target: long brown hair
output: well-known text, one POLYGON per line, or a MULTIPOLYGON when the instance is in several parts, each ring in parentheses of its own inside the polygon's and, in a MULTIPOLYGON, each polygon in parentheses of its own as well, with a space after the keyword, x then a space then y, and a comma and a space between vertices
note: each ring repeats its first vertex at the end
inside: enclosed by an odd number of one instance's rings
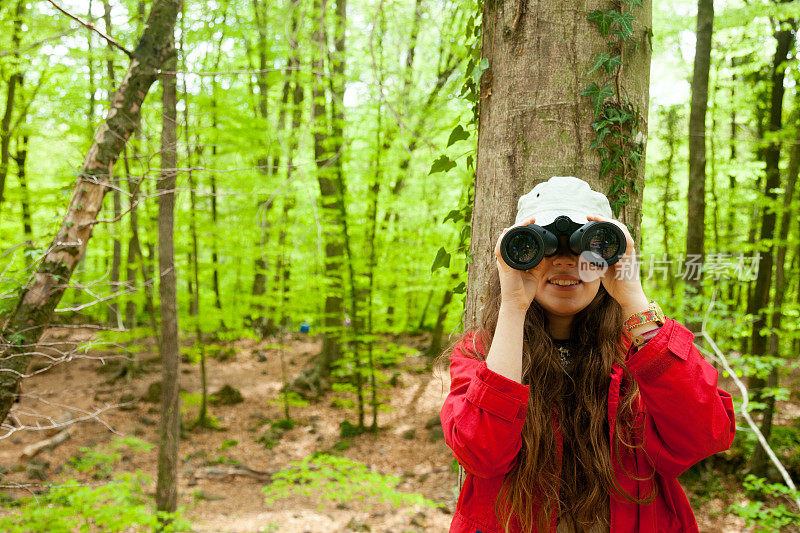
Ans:
MULTIPOLYGON (((650 494, 641 499, 627 493, 619 484, 614 474, 609 442, 608 395, 612 366, 615 362, 624 370, 624 383, 621 387, 614 436, 615 460, 620 461, 620 449, 641 447, 642 426, 636 424, 635 402, 639 392, 637 384, 630 376, 624 364, 625 355, 619 343, 622 334, 623 310, 601 285, 597 294, 587 307, 574 315, 571 327, 570 341, 576 355, 570 375, 564 370, 548 329, 548 319, 542 306, 534 299, 525 316, 522 361, 522 383, 530 386, 529 408, 522 430, 522 445, 513 468, 505 477, 493 509, 506 532, 510 530, 512 518, 525 531, 547 531, 553 511, 557 509, 562 516, 569 516, 579 529, 588 529, 599 520, 608 526, 607 502, 612 491, 637 504, 649 504, 655 497, 655 482, 650 494), (563 449, 560 469, 554 421, 563 437, 563 449)), ((495 268, 482 298, 481 322, 475 340, 488 350, 496 328, 501 300, 499 276, 495 268)), ((443 365, 452 349, 469 332, 465 332, 436 359, 434 366, 443 365)), ((465 354, 484 361, 487 355, 473 348, 473 343, 466 342, 465 354)), ((637 478, 627 471, 628 476, 640 481, 654 478, 637 478)))

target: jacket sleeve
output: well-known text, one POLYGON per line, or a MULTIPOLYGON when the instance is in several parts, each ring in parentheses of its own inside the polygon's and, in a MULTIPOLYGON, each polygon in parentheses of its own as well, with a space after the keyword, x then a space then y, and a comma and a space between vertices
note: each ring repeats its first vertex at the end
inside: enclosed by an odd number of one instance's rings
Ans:
POLYGON ((463 349, 464 344, 473 342, 474 332, 470 332, 454 349, 449 358, 450 362, 451 388, 440 413, 446 443, 453 450, 453 454, 466 471, 476 476, 487 478, 506 474, 513 466, 522 443, 521 432, 527 412, 530 388, 489 369, 484 361, 480 361, 466 354, 463 349))
POLYGON ((693 342, 694 334, 674 319, 667 318, 660 331, 637 352, 628 354, 627 367, 638 384, 645 410, 644 423, 644 446, 656 470, 666 477, 676 477, 701 459, 730 448, 735 432, 734 411, 730 394, 718 387, 718 371, 704 359, 693 342))

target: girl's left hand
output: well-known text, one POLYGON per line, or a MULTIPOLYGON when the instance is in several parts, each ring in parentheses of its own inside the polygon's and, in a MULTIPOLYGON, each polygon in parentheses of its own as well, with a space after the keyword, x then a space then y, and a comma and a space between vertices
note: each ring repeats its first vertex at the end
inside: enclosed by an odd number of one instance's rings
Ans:
POLYGON ((619 221, 598 215, 587 215, 588 221, 600 221, 613 223, 621 229, 626 238, 626 252, 615 264, 603 269, 598 268, 585 263, 580 266, 584 268, 588 266, 590 270, 597 272, 606 291, 623 307, 642 301, 643 296, 646 299, 639 275, 639 266, 634 247, 635 243, 627 227, 619 221))

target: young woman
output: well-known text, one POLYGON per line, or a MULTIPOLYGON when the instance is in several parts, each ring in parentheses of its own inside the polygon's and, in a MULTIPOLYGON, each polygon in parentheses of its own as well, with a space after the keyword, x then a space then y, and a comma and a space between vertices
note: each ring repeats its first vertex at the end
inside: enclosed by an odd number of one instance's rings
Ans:
POLYGON ((466 473, 450 532, 678 532, 697 531, 696 521, 676 477, 698 460, 730 447, 736 429, 730 395, 717 387, 717 373, 693 344, 693 334, 677 321, 663 316, 647 298, 638 276, 633 240, 625 226, 613 219, 607 198, 580 179, 557 177, 540 184, 520 200, 516 225, 547 224, 560 214, 582 224, 593 220, 611 222, 621 227, 628 243, 624 257, 606 270, 586 269, 581 257, 571 252, 562 234, 557 252, 526 272, 508 267, 500 253, 501 233, 495 246, 496 266, 485 293, 479 329, 466 332, 449 352, 451 387, 440 414, 446 442, 466 473))

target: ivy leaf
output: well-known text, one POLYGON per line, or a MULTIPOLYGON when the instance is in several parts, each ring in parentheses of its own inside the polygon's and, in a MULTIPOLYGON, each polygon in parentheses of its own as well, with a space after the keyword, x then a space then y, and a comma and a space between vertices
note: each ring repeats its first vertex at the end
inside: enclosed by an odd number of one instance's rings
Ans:
POLYGON ((621 13, 612 11, 614 21, 621 27, 614 32, 619 35, 624 40, 628 37, 633 34, 633 24, 635 17, 630 13, 621 13))
POLYGON ((455 162, 449 159, 449 157, 445 155, 442 155, 434 161, 431 166, 429 173, 429 175, 440 172, 447 172, 456 166, 455 162))
POLYGON ((444 247, 440 247, 440 248, 437 252, 437 254, 431 267, 431 273, 442 267, 449 268, 451 254, 446 251, 444 247))
POLYGON ((448 140, 447 147, 449 147, 456 142, 469 139, 470 135, 469 133, 465 131, 463 127, 459 123, 452 131, 450 135, 448 140))
POLYGON ((607 73, 610 74, 613 72, 615 68, 622 65, 621 55, 617 55, 612 57, 603 65, 607 73))
POLYGON ((442 223, 444 223, 451 219, 455 222, 457 222, 463 218, 463 215, 461 211, 457 209, 450 211, 443 220, 442 223))
POLYGON ((471 75, 476 84, 479 84, 483 72, 489 68, 489 62, 488 58, 482 58, 481 60, 474 68, 471 75))
POLYGON ((596 116, 600 113, 604 100, 614 95, 613 89, 613 85, 610 83, 601 88, 594 82, 592 82, 579 94, 583 96, 591 96, 595 115, 596 116))
POLYGON ((601 36, 606 37, 614 21, 617 12, 613 10, 603 12, 599 10, 595 10, 587 16, 588 20, 597 24, 601 36))
POLYGON ((609 53, 605 52, 601 52, 595 59, 595 62, 593 66, 589 71, 588 74, 590 74, 602 66, 605 67, 605 66, 611 57, 609 53))
POLYGON ((465 292, 466 286, 464 282, 462 280, 456 287, 451 290, 455 294, 462 294, 465 292))

